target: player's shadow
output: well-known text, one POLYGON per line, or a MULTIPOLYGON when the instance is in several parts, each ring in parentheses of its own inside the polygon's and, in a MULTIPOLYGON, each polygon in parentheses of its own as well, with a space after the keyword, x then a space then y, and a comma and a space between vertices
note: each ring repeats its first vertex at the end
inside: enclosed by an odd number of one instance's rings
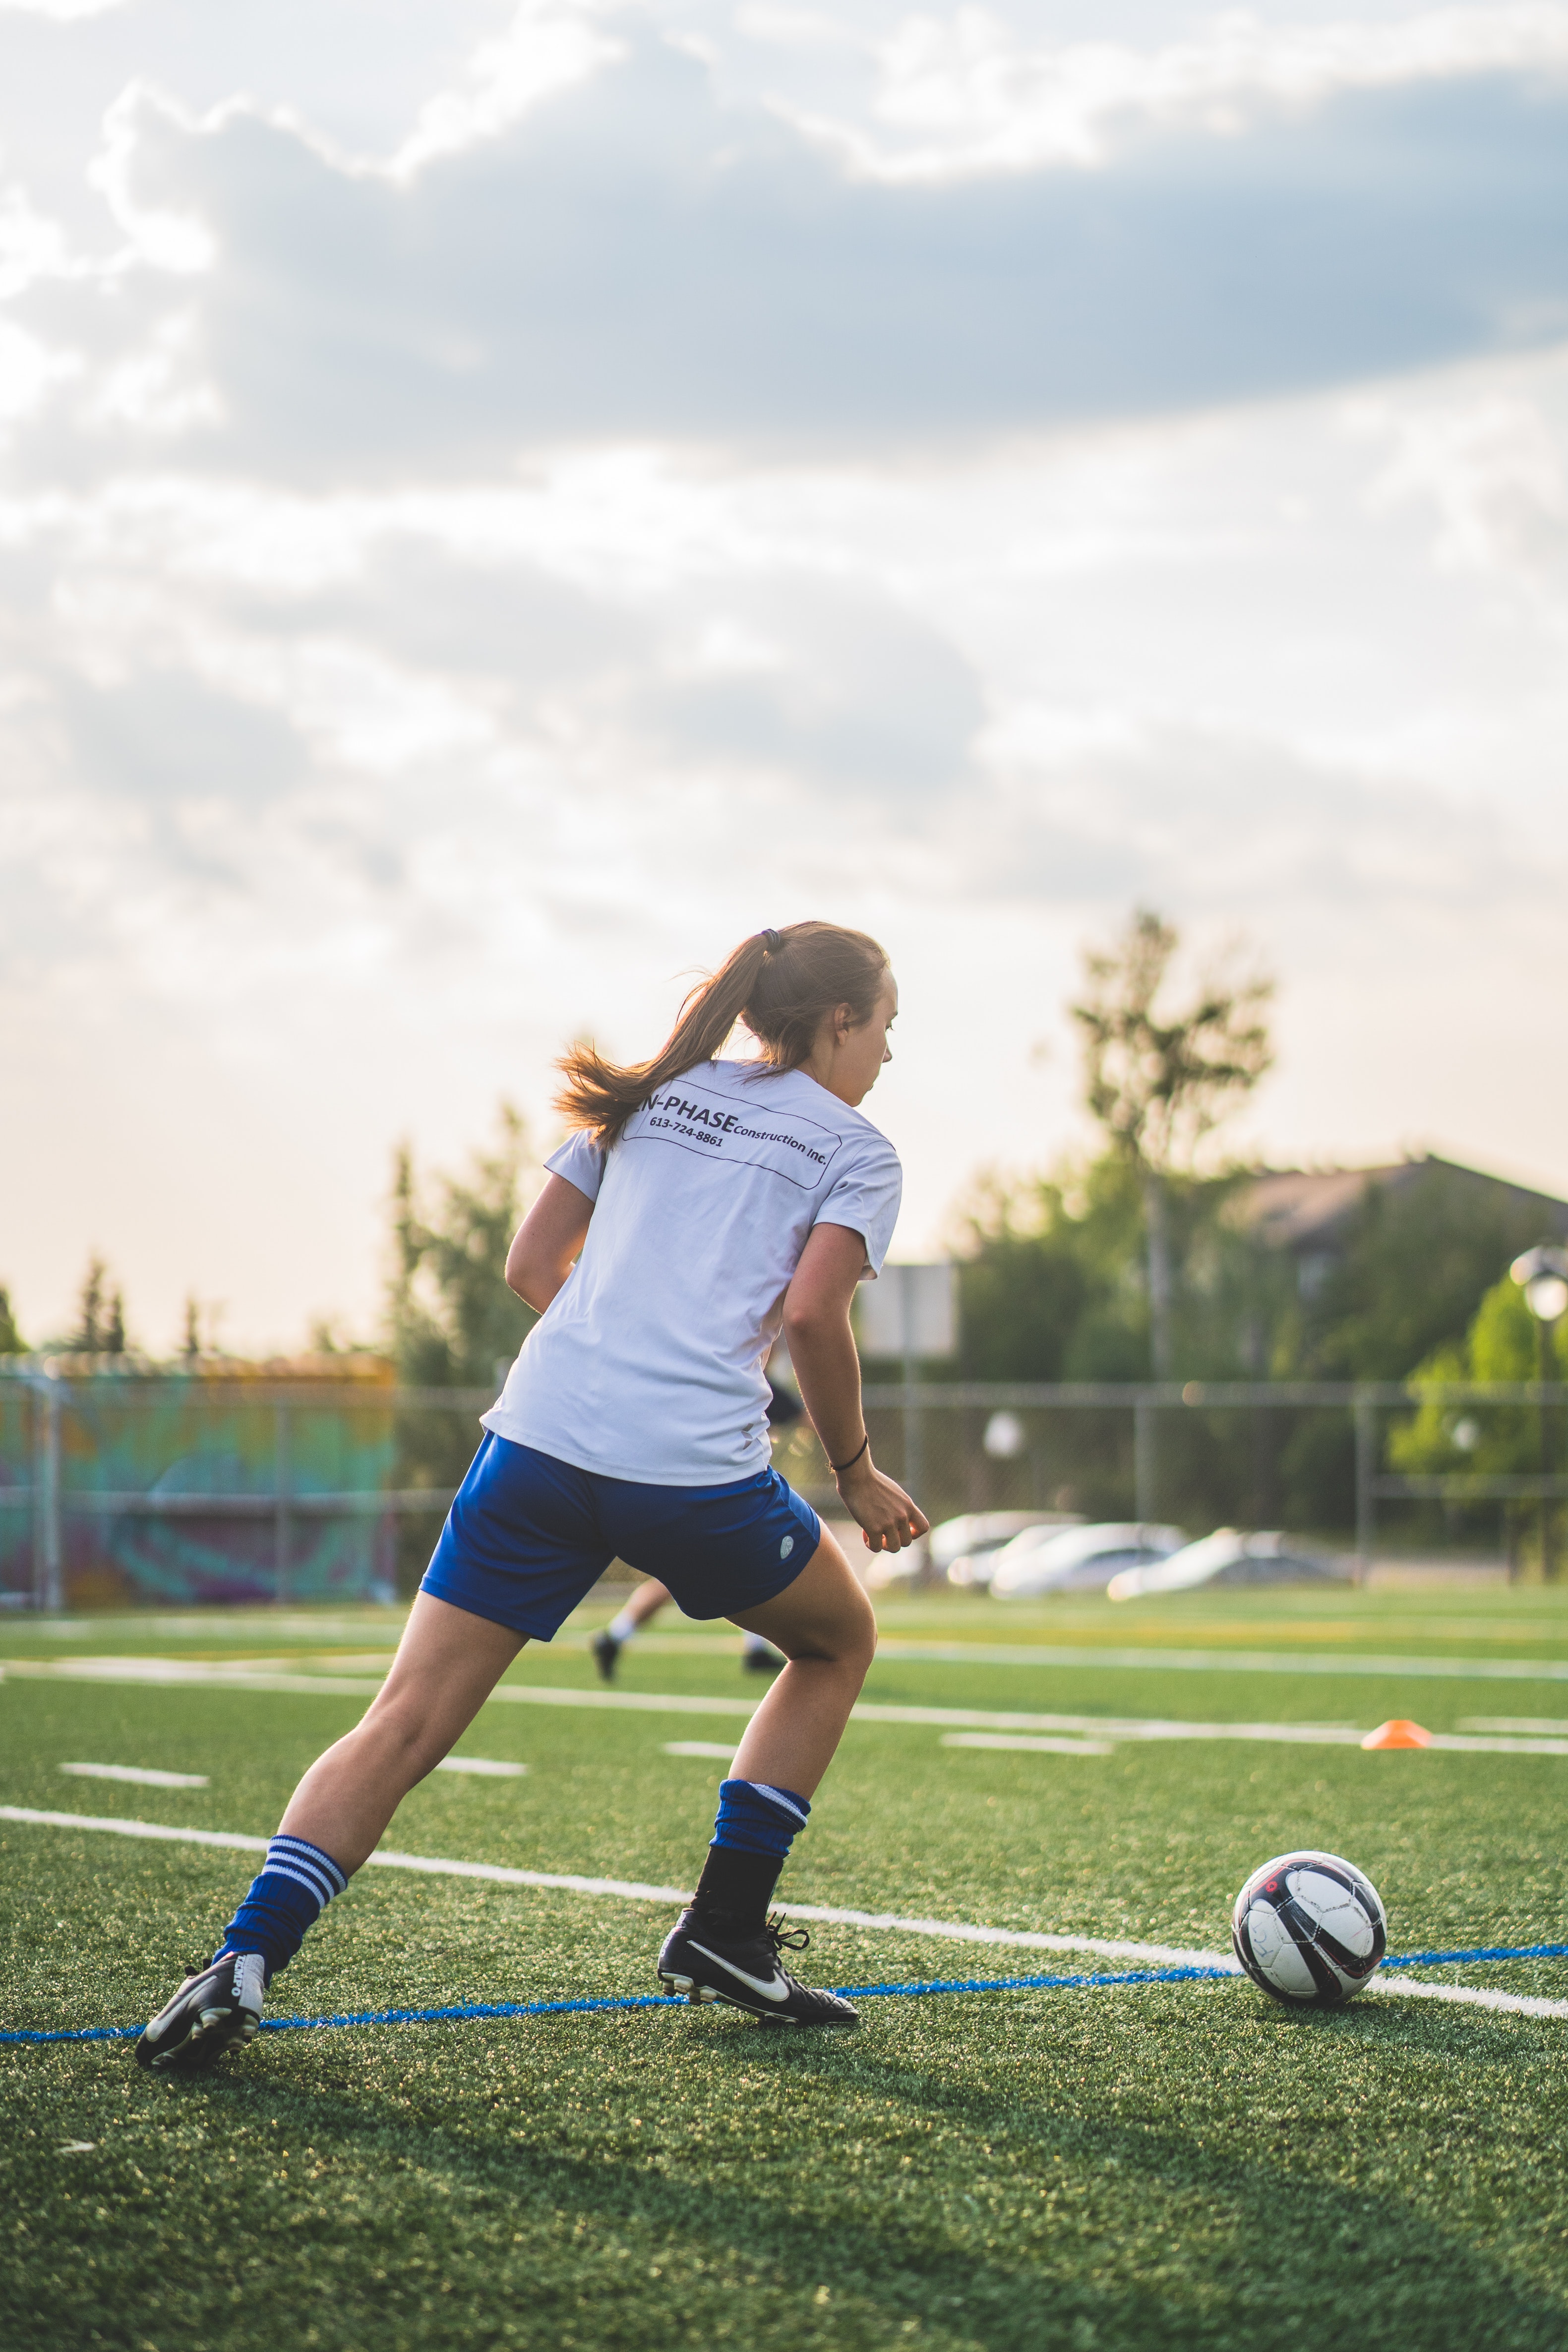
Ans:
MULTIPOLYGON (((992 2352, 1041 2352, 1041 2347, 1204 2347, 1278 2336, 1284 2314, 1321 2312, 1329 2274, 1334 2312, 1352 2315, 1358 2352, 1461 2352, 1493 2344, 1515 2352, 1559 2352, 1568 2336, 1563 2304, 1415 2207, 1399 2189, 1371 2192, 1329 2175, 1332 2069, 1325 2067, 1323 2114, 1268 2137, 1243 2115, 1228 2137, 1210 2107, 1198 2127, 1108 2118, 1058 2084, 1032 2091, 1004 2080, 1007 2046, 979 2059, 998 2077, 989 2083, 930 2076, 903 2051, 858 2038, 830 2041, 734 2022, 662 2018, 648 2068, 679 2078, 689 2031, 707 2068, 845 2091, 843 2133, 867 2130, 851 2102, 872 2094, 885 2132, 861 2199, 812 2192, 813 2137, 822 2130, 822 2100, 763 2147, 738 2143, 728 2159, 676 2128, 673 2101, 650 2083, 643 2106, 666 2123, 633 2147, 564 2147, 545 2110, 537 2131, 490 2136, 462 2061, 415 2114, 380 2091, 289 2082, 285 2095, 317 2144, 332 2136, 399 2147, 400 2161, 438 2170, 452 2194, 495 2200, 543 2230, 571 2212, 589 2246, 652 2233, 715 2270, 763 2266, 787 2297, 806 2279, 831 2281, 835 2311, 861 2310, 881 2341, 918 2320, 992 2352)), ((539 2305, 540 2342, 568 2307, 579 2332, 602 2296, 602 2338, 619 2342, 625 2287, 585 2266, 571 2304, 539 2305)), ((1426 2019, 1370 2007, 1328 2022, 1333 2037, 1434 2051, 1426 2019)), ((235 2077, 203 2088, 216 2105, 276 2102, 283 2088, 235 2077)), ((1321 2032, 1324 2021, 1280 2017, 1279 2033, 1321 2032)))
MULTIPOLYGON (((1262 2117, 1239 2116, 1234 2136, 1215 2145, 1215 2116, 1203 2118, 1201 2146, 1191 2130, 1108 2120, 1057 2092, 1034 2110, 1021 2133, 1019 2093, 933 2080, 892 2052, 774 2032, 733 2040, 734 2057, 752 2076, 763 2068, 865 2084, 868 2058, 879 2099, 917 2130, 937 2123, 990 2154, 1005 2113, 1009 2165, 1033 2160, 1044 2189, 1058 2189, 1070 2173, 1079 2186, 1139 2184, 1152 2246, 1163 2234, 1189 2237, 1196 2216, 1223 2215, 1226 2237, 1191 2275, 1207 2315, 1186 2333, 1171 2288, 1096 2284, 1087 2304, 1084 2280, 1059 2281, 1066 2313, 1093 2315, 1095 2345, 1209 2345, 1276 2325, 1279 2311, 1321 2305, 1326 2261, 1331 2263, 1335 2306, 1355 2313, 1354 2338, 1362 2352, 1385 2343, 1410 2352, 1468 2352, 1470 2347, 1562 2347, 1568 2340, 1565 2300, 1521 2278, 1514 2267, 1413 2205, 1399 2186, 1379 2193, 1313 2168, 1316 2149, 1337 2160, 1354 2121, 1335 2110, 1332 2081, 1326 2071, 1321 2111, 1273 2123, 1271 2150, 1262 2117)), ((964 2336, 995 2348, 1039 2343, 1041 2275, 1033 2267, 976 2255, 965 2227, 948 2231, 927 2211, 915 2225, 873 2223, 883 2275, 906 2276, 910 2263, 942 2296, 958 2281, 964 2336), (1029 2316, 1016 2333, 1018 2288, 1025 2287, 1029 2316)), ((1509 2024, 1370 2003, 1329 2018, 1264 2012, 1265 2032, 1344 2036, 1358 2043, 1486 2063, 1489 2056, 1519 2063, 1509 2024), (1477 2033, 1497 2037, 1492 2053, 1477 2048, 1477 2033)), ((862 2208, 839 2252, 852 2268, 867 2268, 868 2219, 862 2208)), ((1103 2272, 1104 2244, 1083 2265, 1103 2272)), ((1539 2223, 1535 2212, 1521 2218, 1521 2236, 1539 2223)), ((1510 2150, 1500 2155, 1500 2168, 1513 2170, 1510 2150)))

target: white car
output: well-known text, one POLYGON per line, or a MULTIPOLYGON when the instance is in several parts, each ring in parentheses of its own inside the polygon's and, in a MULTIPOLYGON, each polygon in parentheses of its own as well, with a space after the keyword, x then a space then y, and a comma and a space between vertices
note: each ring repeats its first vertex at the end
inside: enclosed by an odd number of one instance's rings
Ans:
POLYGON ((1081 1514, 1042 1511, 999 1511, 964 1514, 934 1526, 928 1539, 931 1562, 934 1570, 956 1586, 983 1588, 989 1582, 995 1558, 1004 1546, 1025 1532, 1039 1530, 1048 1535, 1081 1524, 1081 1514))
POLYGON ((1108 1598, 1119 1601, 1199 1589, 1211 1585, 1225 1587, 1304 1582, 1341 1579, 1345 1571, 1332 1562, 1298 1549, 1279 1531, 1244 1533, 1223 1528, 1158 1562, 1129 1567, 1115 1576, 1108 1587, 1108 1598))
POLYGON ((1119 1572, 1161 1560, 1183 1548, 1188 1539, 1179 1528, 1141 1523, 1097 1523, 1058 1530, 1026 1530, 996 1554, 989 1584, 994 1598, 1029 1599, 1062 1591, 1103 1590, 1119 1572))

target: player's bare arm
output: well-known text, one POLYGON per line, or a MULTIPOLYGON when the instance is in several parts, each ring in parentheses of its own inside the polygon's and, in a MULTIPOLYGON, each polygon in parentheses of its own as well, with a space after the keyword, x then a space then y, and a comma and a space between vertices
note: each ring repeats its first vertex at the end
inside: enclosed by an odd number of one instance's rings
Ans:
POLYGON ((928 1529, 928 1521, 899 1485, 877 1469, 869 1448, 862 1412, 860 1368, 850 1323, 850 1306, 866 1266, 865 1239, 847 1227, 821 1223, 812 1232, 786 1297, 783 1328, 803 1400, 835 1473, 841 1498, 862 1529, 867 1546, 873 1550, 899 1551, 928 1529))
POLYGON ((560 1292, 581 1252, 592 1216, 594 1203, 565 1178, 551 1172, 510 1244, 505 1267, 507 1286, 542 1315, 560 1292))

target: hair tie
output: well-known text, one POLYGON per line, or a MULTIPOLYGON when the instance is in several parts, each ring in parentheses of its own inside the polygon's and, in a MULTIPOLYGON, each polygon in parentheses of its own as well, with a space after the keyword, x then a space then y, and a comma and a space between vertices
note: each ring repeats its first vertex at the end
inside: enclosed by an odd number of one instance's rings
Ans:
POLYGON ((784 943, 781 933, 776 929, 769 928, 761 932, 765 952, 774 955, 780 951, 784 943))

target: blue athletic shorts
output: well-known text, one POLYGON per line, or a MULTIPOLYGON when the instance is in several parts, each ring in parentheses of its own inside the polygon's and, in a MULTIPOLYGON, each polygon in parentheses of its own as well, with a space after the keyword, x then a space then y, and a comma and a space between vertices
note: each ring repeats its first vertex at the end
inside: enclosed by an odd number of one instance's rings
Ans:
POLYGON ((699 1488, 652 1486, 595 1474, 490 1433, 486 1434, 455 1498, 420 1589, 445 1601, 535 1639, 549 1641, 615 1557, 666 1583, 685 1615, 706 1620, 755 1608, 786 1588, 813 1557, 822 1536, 819 1517, 771 1467, 732 1485, 699 1488))

